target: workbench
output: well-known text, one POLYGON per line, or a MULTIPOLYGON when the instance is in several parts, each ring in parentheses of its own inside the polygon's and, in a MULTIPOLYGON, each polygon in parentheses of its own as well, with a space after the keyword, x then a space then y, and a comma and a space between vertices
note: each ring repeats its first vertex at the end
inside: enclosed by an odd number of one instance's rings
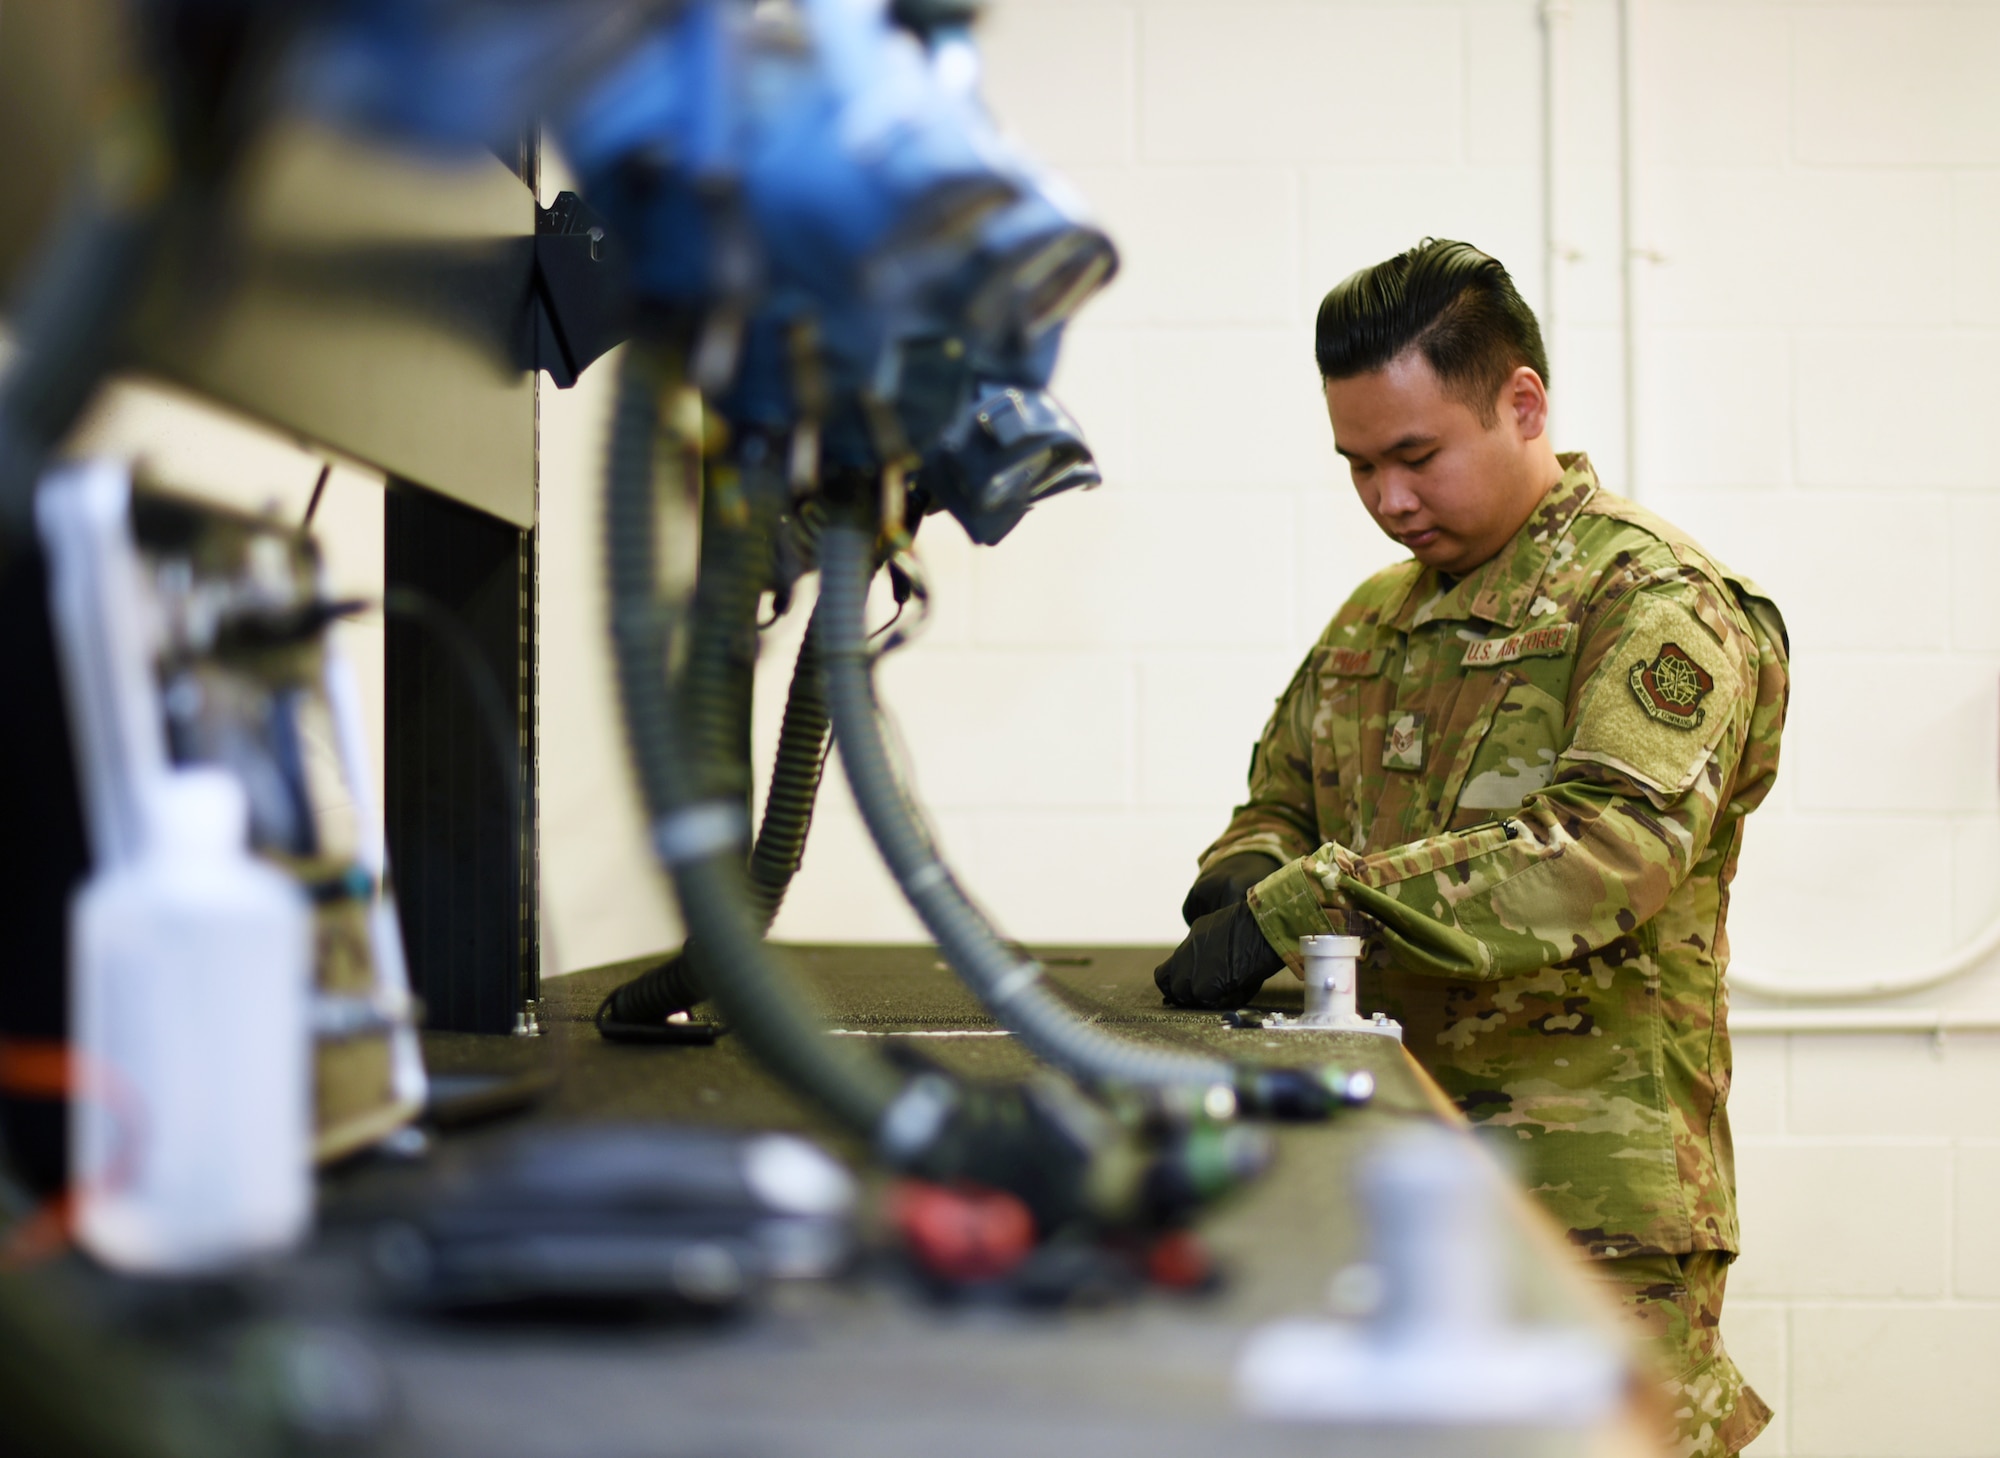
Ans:
MULTIPOLYGON (((1374 1104, 1325 1124, 1274 1126, 1278 1155, 1267 1176, 1206 1216, 1199 1228, 1226 1273, 1211 1295, 1153 1294, 1102 1309, 1053 1313, 941 1305, 880 1272, 848 1281, 786 1285, 752 1317, 718 1326, 377 1323, 373 1336, 399 1379, 415 1450, 439 1458, 609 1458, 643 1454, 707 1458, 898 1458, 903 1455, 1129 1454, 1165 1458, 1306 1453, 1520 1455, 1641 1452, 1632 1411, 1599 1433, 1358 1429, 1254 1422, 1242 1415, 1231 1389, 1235 1355, 1253 1328, 1274 1318, 1324 1313, 1331 1278, 1367 1252, 1351 1176, 1357 1157, 1408 1122, 1450 1117, 1440 1095, 1394 1040, 1361 1033, 1274 1033, 1225 1027, 1220 1015, 1163 1007, 1150 975, 1164 948, 1036 948, 1065 999, 1109 1029, 1178 1046, 1288 1063, 1339 1061, 1376 1075, 1374 1104)), ((768 1077, 733 1036, 706 1048, 605 1044, 589 1022, 601 995, 644 964, 623 964, 547 981, 539 1040, 431 1034, 426 1049, 434 1073, 549 1065, 557 1082, 529 1120, 649 1119, 806 1133, 846 1157, 859 1153, 848 1138, 768 1077)), ((928 947, 790 948, 830 1027, 856 1037, 996 1032, 991 1019, 928 947)), ((1557 1235, 1522 1196, 1503 1216, 1522 1318, 1604 1323, 1608 1316, 1568 1262, 1557 1235)), ((923 1051, 965 1075, 1012 1079, 1030 1072, 1033 1060, 1007 1035, 923 1038, 923 1051)), ((1298 1012, 1300 985, 1277 979, 1254 1006, 1298 1012)))

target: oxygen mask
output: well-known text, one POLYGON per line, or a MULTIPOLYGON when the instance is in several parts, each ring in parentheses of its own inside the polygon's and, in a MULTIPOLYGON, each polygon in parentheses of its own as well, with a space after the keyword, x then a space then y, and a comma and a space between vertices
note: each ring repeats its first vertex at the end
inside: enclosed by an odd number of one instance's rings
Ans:
POLYGON ((950 424, 938 446, 926 456, 916 483, 939 508, 952 514, 976 544, 996 545, 1040 502, 1068 490, 1094 488, 1102 479, 1079 425, 1048 391, 1009 385, 982 393, 950 424))

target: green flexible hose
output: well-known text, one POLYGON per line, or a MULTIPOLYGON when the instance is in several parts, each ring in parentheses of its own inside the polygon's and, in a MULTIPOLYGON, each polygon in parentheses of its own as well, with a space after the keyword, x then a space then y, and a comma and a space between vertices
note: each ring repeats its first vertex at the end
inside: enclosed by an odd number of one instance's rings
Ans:
MULTIPOLYGON (((723 653, 692 643, 677 694, 667 672, 671 612, 657 595, 654 449, 666 374, 643 347, 628 348, 614 413, 607 476, 604 536, 617 676, 629 747, 651 820, 656 852, 674 876, 685 924, 714 975, 708 991, 724 1018, 779 1077, 852 1129, 874 1140, 902 1089, 895 1070, 852 1044, 828 1038, 806 1012, 804 995, 763 939, 746 883, 742 847, 747 824, 740 795, 694 757, 695 745, 727 744, 730 713, 703 706, 728 697, 723 653), (676 697, 691 708, 684 726, 676 697)), ((752 614, 762 582, 757 566, 762 540, 753 525, 726 549, 718 542, 711 588, 722 603, 745 603, 752 614)))
POLYGON ((790 884, 800 868, 831 743, 831 731, 815 614, 799 649, 785 709, 762 820, 749 868, 752 890, 759 903, 767 930, 775 918, 790 884))
MULTIPOLYGON (((802 862, 831 739, 822 665, 817 647, 817 627, 809 626, 795 663, 760 828, 748 865, 749 889, 767 933, 802 862)), ((598 1008, 596 1023, 602 1036, 629 1041, 649 1041, 670 1015, 693 1008, 708 997, 696 958, 684 948, 608 993, 598 1008)), ((745 700, 743 718, 747 725, 749 677, 733 675, 732 689, 740 689, 745 700)))

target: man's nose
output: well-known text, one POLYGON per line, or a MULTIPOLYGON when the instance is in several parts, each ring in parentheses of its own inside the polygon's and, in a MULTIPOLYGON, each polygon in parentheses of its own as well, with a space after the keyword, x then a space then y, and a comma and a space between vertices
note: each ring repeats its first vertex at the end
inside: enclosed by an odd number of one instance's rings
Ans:
POLYGON ((1380 492, 1377 505, 1380 514, 1397 517, 1410 515, 1419 509, 1420 501, 1406 472, 1391 468, 1381 472, 1380 492))

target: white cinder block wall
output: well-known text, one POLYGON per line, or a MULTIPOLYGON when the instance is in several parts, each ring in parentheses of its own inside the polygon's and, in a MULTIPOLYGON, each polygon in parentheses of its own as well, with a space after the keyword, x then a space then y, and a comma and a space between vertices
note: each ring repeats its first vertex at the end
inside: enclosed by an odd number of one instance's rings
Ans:
MULTIPOLYGON (((2000 101, 1989 81, 2000 55, 2000 5, 1691 5, 1637 6, 1635 243, 1653 254, 1637 277, 1640 494, 1767 585, 1786 608, 1796 650, 1792 726, 1775 800, 1752 823, 1733 916, 1738 967, 1823 981, 1887 974, 1951 954, 2000 914, 2000 779, 1995 708, 2000 672, 2000 470, 1987 443, 2000 362, 2000 101)), ((1745 1241, 1724 1330, 1781 1415, 1756 1453, 1924 1455, 2000 1453, 2000 1397, 1988 1375, 2000 1353, 2000 1266, 1991 1255, 2000 1199, 2000 1039, 1838 1035, 1738 1036, 1735 1108, 1745 1241)), ((2000 988, 1990 967, 1897 1006, 2000 1012, 2000 988)))

